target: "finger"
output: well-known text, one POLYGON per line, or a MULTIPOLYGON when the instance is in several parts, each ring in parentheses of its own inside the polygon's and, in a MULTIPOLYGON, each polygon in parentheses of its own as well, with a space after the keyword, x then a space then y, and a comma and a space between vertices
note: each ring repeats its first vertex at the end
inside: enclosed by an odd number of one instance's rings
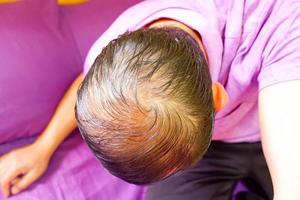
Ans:
POLYGON ((1 180, 3 176, 7 174, 7 171, 11 168, 13 161, 11 158, 10 154, 6 154, 1 157, 0 168, 0 180, 1 180))
POLYGON ((5 162, 4 160, 5 156, 4 155, 0 157, 0 178, 2 173, 3 174, 4 174, 5 162))
POLYGON ((1 179, 1 188, 2 192, 6 198, 7 197, 10 195, 10 189, 11 181, 17 177, 18 177, 20 173, 21 175, 21 170, 17 168, 13 168, 15 169, 11 169, 7 171, 5 175, 4 174, 2 178, 1 179))
POLYGON ((14 194, 12 191, 16 190, 13 188, 18 186, 15 185, 17 185, 22 178, 23 177, 16 177, 15 179, 11 181, 10 188, 11 195, 12 194, 14 194))
POLYGON ((19 176, 17 177, 13 180, 11 181, 11 185, 16 185, 22 178, 19 176))
POLYGON ((39 174, 34 172, 35 171, 30 171, 29 173, 25 175, 13 186, 11 190, 12 194, 16 194, 28 187, 28 186, 36 180, 39 176, 39 174))

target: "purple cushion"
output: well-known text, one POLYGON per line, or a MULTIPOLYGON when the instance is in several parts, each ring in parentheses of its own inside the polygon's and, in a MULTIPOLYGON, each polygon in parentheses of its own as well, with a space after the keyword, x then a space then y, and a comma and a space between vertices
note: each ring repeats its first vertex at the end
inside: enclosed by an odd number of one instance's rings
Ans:
POLYGON ((59 8, 55 0, 25 0, 15 3, 4 3, 0 4, 0 64, 1 68, 0 81, 0 144, 6 142, 33 135, 40 133, 46 126, 58 102, 61 98, 65 91, 74 79, 82 70, 82 65, 83 61, 78 50, 68 25, 65 17, 61 15, 59 8))
POLYGON ((86 3, 74 6, 70 5, 66 6, 61 6, 63 10, 64 15, 68 18, 70 26, 72 30, 73 34, 83 59, 84 60, 88 51, 92 45, 117 17, 127 8, 141 1, 142 0, 111 0, 107 1, 95 0, 90 0, 86 3))
MULTIPOLYGON (((86 4, 74 6, 58 6, 55 0, 24 0, 17 3, 0 4, 0 65, 1 69, 0 80, 0 156, 10 150, 33 142, 47 124, 63 94, 75 78, 82 70, 83 59, 90 46, 95 40, 122 10, 135 2, 127 0, 123 1, 113 0, 109 1, 93 0, 86 4)), ((93 199, 104 199, 108 200, 123 199, 129 199, 138 200, 143 198, 144 188, 129 184, 109 174, 93 156, 86 145, 82 142, 77 129, 72 136, 62 143, 55 153, 45 174, 28 188, 19 194, 10 198, 15 200, 22 199, 76 199, 80 200, 93 199)), ((0 192, 0 200, 4 199, 0 192)))

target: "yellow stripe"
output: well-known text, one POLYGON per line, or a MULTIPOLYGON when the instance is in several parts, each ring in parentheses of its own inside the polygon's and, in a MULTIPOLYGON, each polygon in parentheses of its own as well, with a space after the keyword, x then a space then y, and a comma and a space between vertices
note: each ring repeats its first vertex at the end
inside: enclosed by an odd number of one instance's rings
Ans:
POLYGON ((57 0, 60 5, 74 5, 84 3, 88 1, 89 0, 57 0))
POLYGON ((0 0, 0 3, 11 3, 21 1, 19 0, 0 0))
MULTIPOLYGON (((63 5, 73 5, 85 3, 89 0, 57 0, 58 2, 58 4, 63 5)), ((22 1, 20 0, 0 0, 0 3, 12 3, 22 1)))

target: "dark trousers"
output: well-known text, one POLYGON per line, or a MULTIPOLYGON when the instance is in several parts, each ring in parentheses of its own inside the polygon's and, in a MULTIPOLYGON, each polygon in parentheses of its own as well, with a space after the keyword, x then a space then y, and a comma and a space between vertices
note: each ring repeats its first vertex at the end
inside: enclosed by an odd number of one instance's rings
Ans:
POLYGON ((194 167, 178 173, 162 181, 149 186, 146 195, 146 200, 228 200, 232 199, 233 191, 237 182, 241 180, 248 186, 250 190, 259 196, 263 199, 272 199, 273 195, 273 189, 271 180, 260 142, 252 143, 228 143, 218 142, 214 141, 211 145, 203 159, 194 167))

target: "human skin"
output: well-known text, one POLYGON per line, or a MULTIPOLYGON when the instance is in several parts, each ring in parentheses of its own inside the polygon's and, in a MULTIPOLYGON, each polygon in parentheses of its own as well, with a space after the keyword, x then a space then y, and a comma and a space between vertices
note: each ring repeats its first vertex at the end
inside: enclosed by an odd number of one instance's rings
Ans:
MULTIPOLYGON (((76 94, 77 89, 83 78, 82 74, 76 78, 70 89, 65 95, 60 102, 55 113, 52 118, 47 127, 40 136, 33 144, 12 150, 12 151, 0 157, 0 182, 1 190, 6 197, 10 195, 10 189, 12 194, 16 194, 27 187, 42 175, 46 170, 51 157, 59 145, 72 131, 76 126, 76 121, 74 117, 74 110, 71 106, 75 104, 76 94), (18 175, 24 174, 21 179, 18 175), (63 119, 63 123, 59 124, 61 119, 63 119)), ((77 4, 83 3, 89 0, 57 0, 58 4, 62 5, 77 4)), ((24 0, 0 0, 0 3, 14 3, 24 0)))
MULTIPOLYGON (((55 112, 46 128, 37 139, 34 143, 20 148, 15 149, 0 157, 0 181, 2 193, 7 197, 10 195, 16 194, 25 189, 42 175, 46 171, 51 158, 57 148, 64 140, 76 127, 76 122, 74 110, 77 90, 78 90, 79 86, 83 79, 83 74, 80 74, 72 84, 58 105, 55 112), (22 178, 18 177, 23 174, 22 178)), ((183 30, 190 34, 197 42, 204 53, 206 55, 205 51, 199 36, 193 30, 181 23, 170 19, 157 20, 149 26, 150 28, 159 27, 163 27, 178 28, 183 30)), ((215 106, 215 110, 218 111, 222 109, 228 100, 227 94, 222 85, 218 83, 213 83, 212 87, 215 106)))
POLYGON ((259 111, 261 134, 261 138, 264 152, 271 175, 274 188, 274 200, 283 200, 287 199, 292 200, 296 200, 300 199, 300 161, 299 157, 300 153, 300 147, 299 143, 300 139, 300 127, 299 123, 300 103, 300 80, 296 80, 277 84, 267 87, 259 92, 259 111))
POLYGON ((74 110, 77 90, 83 79, 83 74, 80 74, 75 80, 58 105, 55 112, 46 128, 36 140, 34 143, 20 148, 15 149, 8 153, 0 157, 0 183, 2 193, 7 198, 10 194, 10 186, 11 188, 11 193, 16 194, 23 190, 36 180, 46 171, 49 162, 54 152, 63 141, 76 127, 76 122, 74 110), (21 178, 17 177, 22 174, 25 175, 21 178))
MULTIPOLYGON (((281 200, 283 199, 296 200, 300 199, 300 158, 299 160, 300 146, 298 143, 300 139, 299 115, 300 111, 300 81, 297 80, 273 85, 265 88, 259 91, 259 100, 258 98, 261 134, 261 138, 264 152, 271 174, 274 187, 274 200, 281 200)), ((84 75, 80 75, 74 82, 60 103, 55 113, 48 126, 38 139, 31 145, 14 150, 0 158, 0 174, 1 190, 5 196, 9 196, 9 184, 12 184, 12 192, 17 193, 29 186, 34 181, 41 176, 46 169, 49 161, 53 153, 59 145, 71 132, 76 126, 74 112, 74 108, 76 92, 84 75), (17 179, 18 169, 22 169, 27 167, 28 170, 27 175, 31 170, 32 174, 23 180, 17 179), (7 175, 6 168, 13 160, 14 166, 10 172, 13 175, 7 175), (31 165, 37 160, 45 163, 38 166, 31 165), (27 161, 22 161, 20 158, 27 156, 27 161), (34 154, 31 152, 39 152, 34 154)), ((226 98, 222 98, 222 93, 223 89, 216 83, 213 84, 214 98, 216 110, 220 110, 226 102, 226 98)))

